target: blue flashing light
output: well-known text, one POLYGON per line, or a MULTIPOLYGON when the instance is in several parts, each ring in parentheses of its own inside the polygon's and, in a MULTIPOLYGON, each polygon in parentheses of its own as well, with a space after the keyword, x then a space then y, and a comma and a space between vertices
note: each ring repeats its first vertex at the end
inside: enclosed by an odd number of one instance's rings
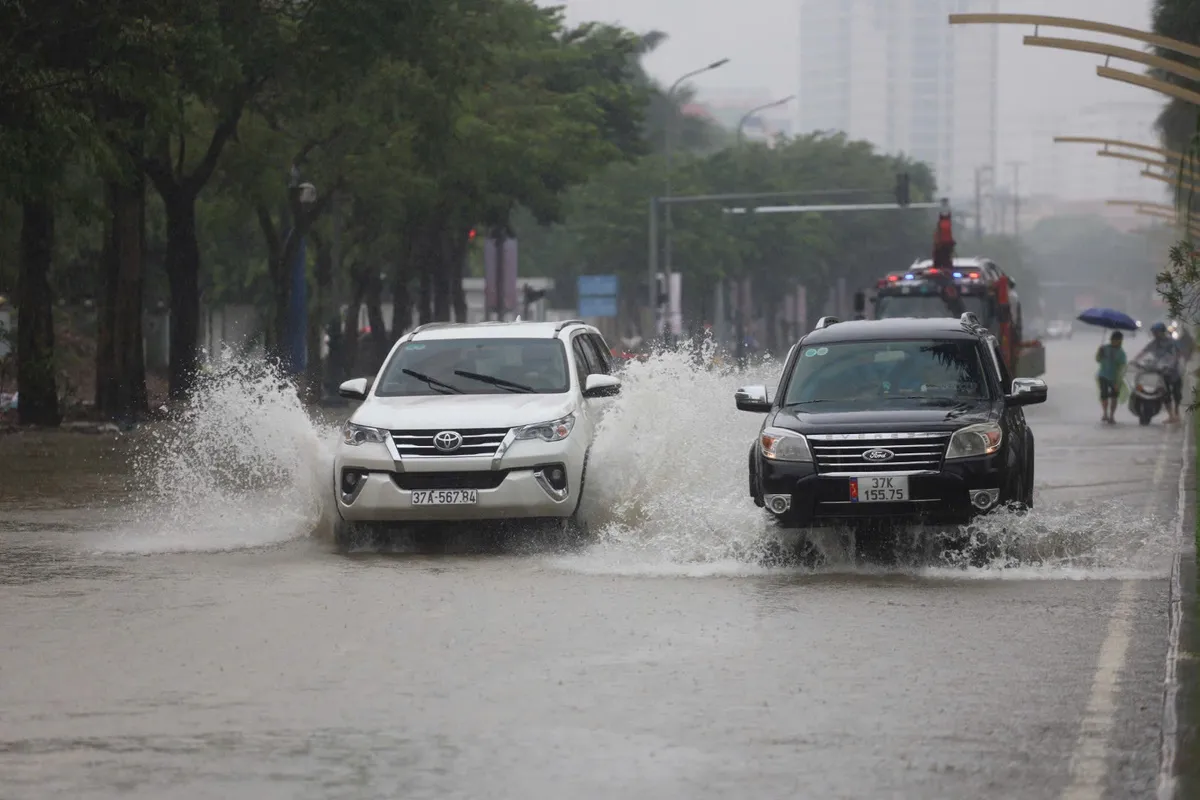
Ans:
POLYGON ((954 272, 953 275, 954 278, 961 278, 963 277, 961 272, 954 272))
POLYGON ((914 276, 911 274, 906 274, 905 277, 906 280, 913 280, 914 276))

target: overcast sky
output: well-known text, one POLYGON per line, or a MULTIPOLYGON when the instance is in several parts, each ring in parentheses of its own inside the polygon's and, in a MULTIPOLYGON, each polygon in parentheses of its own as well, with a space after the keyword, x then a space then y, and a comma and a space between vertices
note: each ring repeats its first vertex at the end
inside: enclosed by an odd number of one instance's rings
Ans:
MULTIPOLYGON (((649 70, 664 83, 723 56, 732 60, 719 70, 701 76, 695 84, 702 98, 704 88, 734 89, 768 93, 773 98, 796 93, 798 65, 798 0, 561 0, 572 23, 593 20, 619 23, 640 32, 659 29, 671 37, 648 61, 649 70)), ((1045 129, 1047 115, 1064 114, 1083 117, 1088 109, 1106 103, 1141 103, 1146 107, 1130 112, 1144 117, 1147 132, 1162 98, 1153 92, 1103 79, 1094 74, 1101 57, 1022 46, 1022 37, 1033 32, 1029 26, 1000 27, 1000 162, 1030 158, 1031 128, 1045 129)), ((1081 17, 1145 30, 1149 28, 1152 0, 1001 0, 999 11, 1081 17)), ((1119 42, 1104 36, 1054 29, 1045 35, 1119 42)), ((1069 119, 1059 134, 1111 135, 1117 132, 1070 130, 1069 119)), ((1142 72, 1142 67, 1124 61, 1112 66, 1142 72)), ((1138 47, 1127 40, 1118 40, 1125 46, 1138 47)))

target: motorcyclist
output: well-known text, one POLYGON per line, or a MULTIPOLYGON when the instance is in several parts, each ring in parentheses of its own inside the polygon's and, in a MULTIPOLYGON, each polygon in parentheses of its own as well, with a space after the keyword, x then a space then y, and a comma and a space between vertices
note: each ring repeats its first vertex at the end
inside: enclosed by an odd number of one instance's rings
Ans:
POLYGON ((1182 398, 1183 366, 1179 343, 1169 336, 1166 324, 1160 321, 1151 326, 1152 339, 1138 355, 1135 361, 1152 360, 1157 367, 1162 370, 1168 389, 1166 404, 1168 412, 1168 422, 1173 423, 1179 422, 1182 398))

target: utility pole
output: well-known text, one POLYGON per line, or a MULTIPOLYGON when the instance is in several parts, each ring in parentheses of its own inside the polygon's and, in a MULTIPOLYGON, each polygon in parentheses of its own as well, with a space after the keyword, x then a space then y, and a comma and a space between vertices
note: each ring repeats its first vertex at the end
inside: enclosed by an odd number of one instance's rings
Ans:
POLYGON ((985 173, 991 173, 994 180, 994 168, 990 165, 984 165, 976 168, 975 173, 975 223, 976 239, 981 241, 983 236, 982 184, 982 175, 985 173))
POLYGON ((1010 162, 1010 165, 1013 170, 1013 192, 1014 214, 1014 237, 1019 239, 1020 235, 1020 205, 1019 178, 1020 168, 1024 165, 1023 162, 1010 162))

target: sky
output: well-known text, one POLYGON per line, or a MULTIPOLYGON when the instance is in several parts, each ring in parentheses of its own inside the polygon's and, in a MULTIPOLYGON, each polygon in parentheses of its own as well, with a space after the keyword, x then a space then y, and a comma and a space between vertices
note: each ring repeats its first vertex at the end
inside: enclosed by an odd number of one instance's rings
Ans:
MULTIPOLYGON (((799 0, 559 0, 572 24, 590 20, 618 23, 639 32, 660 29, 669 35, 668 40, 646 61, 649 71, 667 85, 685 73, 726 56, 731 62, 696 79, 693 85, 702 101, 706 92, 741 91, 780 99, 797 92, 799 0)), ((1094 72, 1102 57, 1023 46, 1022 37, 1033 32, 1029 26, 1000 26, 999 162, 1022 161, 1033 164, 1046 163, 1046 140, 1055 135, 1103 135, 1151 140, 1153 120, 1164 99, 1151 91, 1103 79, 1094 72), (1129 103, 1119 136, 1112 120, 1096 117, 1097 108, 1129 103), (1102 126, 1114 126, 1112 131, 1097 131, 1102 126)), ((1085 18, 1145 30, 1150 28, 1152 0, 1000 0, 999 11, 1085 18)), ((1137 166, 1096 159, 1079 162, 1085 153, 1069 156, 1074 196, 1113 190, 1110 184, 1137 185, 1137 166), (1075 174, 1086 169, 1105 179, 1100 185, 1075 174)), ((1106 41, 1136 48, 1130 41, 1054 28, 1043 35, 1106 41)), ((1141 66, 1123 62, 1112 65, 1138 73, 1141 66)))

